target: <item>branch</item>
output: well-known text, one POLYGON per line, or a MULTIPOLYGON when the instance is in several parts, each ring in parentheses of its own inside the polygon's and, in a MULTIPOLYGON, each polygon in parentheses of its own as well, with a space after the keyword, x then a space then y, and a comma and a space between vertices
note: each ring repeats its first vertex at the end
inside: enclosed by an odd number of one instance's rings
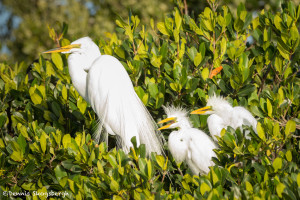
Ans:
POLYGON ((188 8, 186 0, 184 0, 184 3, 185 15, 188 15, 188 8))

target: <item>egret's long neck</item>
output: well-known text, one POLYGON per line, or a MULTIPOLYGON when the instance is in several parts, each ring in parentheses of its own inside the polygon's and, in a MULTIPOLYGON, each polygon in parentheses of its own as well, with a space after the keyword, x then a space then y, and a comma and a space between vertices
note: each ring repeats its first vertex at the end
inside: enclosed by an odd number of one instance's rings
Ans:
POLYGON ((73 84, 75 88, 82 97, 87 101, 88 101, 88 97, 87 90, 86 85, 87 87, 87 73, 84 69, 83 65, 85 64, 83 62, 82 64, 82 59, 77 59, 76 54, 71 54, 68 59, 69 73, 73 84))

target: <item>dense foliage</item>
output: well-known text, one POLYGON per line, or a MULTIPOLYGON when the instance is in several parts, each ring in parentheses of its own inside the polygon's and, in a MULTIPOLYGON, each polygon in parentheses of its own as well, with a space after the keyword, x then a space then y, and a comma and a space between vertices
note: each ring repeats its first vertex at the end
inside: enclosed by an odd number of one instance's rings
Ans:
MULTIPOLYGON (((135 148, 127 155, 121 150, 116 150, 112 136, 108 147, 103 143, 96 145, 91 136, 98 118, 89 105, 85 102, 72 85, 68 72, 67 55, 54 53, 49 57, 41 54, 38 61, 29 66, 19 62, 14 65, 0 64, 0 127, 1 131, 0 148, 0 199, 5 198, 2 191, 21 192, 27 191, 36 192, 67 191, 66 199, 234 199, 300 199, 299 112, 300 91, 299 78, 300 50, 299 24, 300 6, 289 3, 283 5, 282 12, 274 13, 262 9, 254 18, 241 3, 236 13, 232 13, 226 6, 218 7, 217 1, 209 0, 209 5, 196 19, 183 13, 183 4, 179 3, 170 14, 166 15, 164 21, 155 23, 152 19, 148 30, 141 24, 138 16, 130 15, 126 21, 120 19, 116 21, 122 40, 115 34, 108 34, 109 40, 96 40, 102 53, 113 55, 120 60, 130 75, 137 93, 157 121, 165 117, 161 106, 168 103, 194 109, 205 105, 208 97, 214 93, 223 95, 234 105, 244 106, 258 119, 257 134, 249 127, 244 127, 251 131, 250 139, 246 139, 242 130, 224 129, 218 142, 217 156, 214 160, 215 164, 208 175, 193 176, 185 164, 176 164, 166 146, 166 156, 152 154, 151 158, 146 158, 144 145, 135 148), (212 77, 212 71, 220 66, 224 67, 220 73, 212 77)), ((71 43, 64 36, 66 29, 56 33, 54 29, 50 29, 50 35, 53 40, 53 47, 57 39, 62 46, 71 43)), ((190 118, 194 126, 208 132, 206 122, 207 116, 192 115, 190 118)), ((26 199, 37 199, 38 196, 30 195, 26 199)), ((40 200, 47 196, 39 196, 40 200)))

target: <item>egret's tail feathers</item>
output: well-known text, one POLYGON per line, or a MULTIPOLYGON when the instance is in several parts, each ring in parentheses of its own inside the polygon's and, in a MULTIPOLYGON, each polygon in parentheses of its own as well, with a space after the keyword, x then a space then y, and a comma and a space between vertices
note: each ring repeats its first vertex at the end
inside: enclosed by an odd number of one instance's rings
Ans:
POLYGON ((157 131, 158 127, 156 123, 142 102, 136 94, 135 95, 140 106, 140 111, 137 116, 139 120, 138 121, 137 125, 139 129, 139 134, 140 142, 141 144, 145 144, 147 153, 150 157, 151 153, 152 152, 156 152, 156 153, 161 155, 165 155, 163 149, 163 145, 165 142, 165 140, 163 136, 159 130, 158 129, 157 131))
POLYGON ((96 127, 96 129, 93 133, 93 137, 96 143, 106 142, 104 143, 108 144, 108 132, 104 127, 103 129, 104 125, 103 127, 103 122, 102 120, 98 120, 96 127))
POLYGON ((99 118, 99 123, 98 130, 95 134, 95 140, 98 141, 103 137, 107 139, 107 134, 105 135, 105 131, 110 134, 117 135, 117 143, 118 147, 122 147, 125 153, 128 153, 133 145, 131 142, 132 137, 136 136, 137 147, 141 144, 145 144, 147 155, 150 156, 152 151, 158 154, 164 154, 163 149, 163 145, 164 139, 160 132, 156 129, 158 128, 155 122, 146 108, 133 89, 130 94, 126 94, 118 93, 119 99, 113 98, 109 99, 110 95, 108 94, 112 91, 107 92, 104 103, 100 105, 95 105, 93 101, 90 102, 94 110, 96 110, 99 118), (103 130, 103 125, 106 130, 106 131, 103 130))

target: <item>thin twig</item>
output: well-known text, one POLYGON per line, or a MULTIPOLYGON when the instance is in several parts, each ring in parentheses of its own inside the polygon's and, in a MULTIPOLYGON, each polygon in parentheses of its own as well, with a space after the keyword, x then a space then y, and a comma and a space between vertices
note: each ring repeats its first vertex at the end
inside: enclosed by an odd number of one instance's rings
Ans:
POLYGON ((185 15, 188 15, 188 8, 186 0, 184 0, 184 5, 185 11, 185 15))

